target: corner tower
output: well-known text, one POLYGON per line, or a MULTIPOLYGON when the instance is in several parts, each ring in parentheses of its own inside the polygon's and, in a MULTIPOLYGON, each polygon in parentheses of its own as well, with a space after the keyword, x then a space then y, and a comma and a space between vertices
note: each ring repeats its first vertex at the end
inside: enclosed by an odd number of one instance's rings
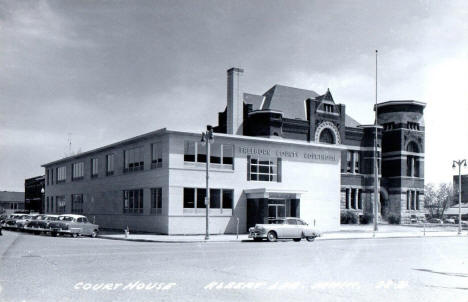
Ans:
POLYGON ((401 218, 401 222, 409 222, 412 217, 420 217, 424 216, 424 174, 425 128, 423 113, 426 104, 421 102, 410 100, 402 101, 390 101, 377 104, 376 108, 378 124, 383 127, 382 140, 382 176, 381 185, 388 194, 381 195, 381 204, 383 217, 393 215, 401 218))

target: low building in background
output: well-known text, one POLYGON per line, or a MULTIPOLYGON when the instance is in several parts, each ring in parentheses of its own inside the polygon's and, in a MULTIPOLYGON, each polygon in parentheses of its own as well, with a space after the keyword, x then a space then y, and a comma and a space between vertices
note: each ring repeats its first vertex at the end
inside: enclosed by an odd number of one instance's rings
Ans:
POLYGON ((0 213, 4 213, 9 214, 13 213, 16 211, 24 211, 25 200, 25 196, 24 192, 2 191, 0 191, 0 213))
POLYGON ((30 212, 43 213, 43 201, 45 190, 45 175, 31 178, 25 180, 25 204, 24 206, 26 210, 30 212))

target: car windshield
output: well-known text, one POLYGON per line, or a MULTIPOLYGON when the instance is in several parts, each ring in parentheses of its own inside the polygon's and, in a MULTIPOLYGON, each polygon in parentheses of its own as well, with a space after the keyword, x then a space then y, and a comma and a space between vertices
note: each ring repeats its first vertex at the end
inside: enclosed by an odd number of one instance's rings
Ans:
POLYGON ((73 217, 64 216, 60 216, 58 219, 58 220, 65 221, 73 221, 73 217))
POLYGON ((274 219, 276 220, 272 220, 271 219, 270 224, 284 224, 284 220, 278 219, 274 219))

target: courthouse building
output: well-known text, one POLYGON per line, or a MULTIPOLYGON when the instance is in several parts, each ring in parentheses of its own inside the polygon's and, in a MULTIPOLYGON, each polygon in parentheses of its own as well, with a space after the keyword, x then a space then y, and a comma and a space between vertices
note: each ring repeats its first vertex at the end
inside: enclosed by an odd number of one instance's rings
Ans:
MULTIPOLYGON (((381 174, 381 205, 379 210, 384 220, 391 214, 404 219, 414 214, 423 215, 422 203, 424 192, 424 140, 423 103, 412 101, 393 101, 377 104, 379 127, 360 124, 346 114, 345 105, 335 103, 330 91, 320 95, 313 91, 276 85, 262 95, 241 93, 237 78, 243 70, 231 67, 227 72, 227 107, 218 117, 218 124, 214 129, 214 141, 210 146, 210 233, 235 233, 238 223, 241 233, 256 223, 266 223, 272 218, 290 216, 300 217, 324 231, 339 229, 341 211, 349 210, 361 214, 372 211, 374 160, 377 155, 381 174), (376 128, 379 148, 376 155, 373 147, 376 128)), ((205 230, 205 186, 206 146, 201 143, 201 133, 161 129, 87 152, 45 164, 46 181, 44 205, 45 213, 81 213, 95 220, 101 227, 119 229, 127 227, 134 230, 170 234, 202 234, 205 230)))

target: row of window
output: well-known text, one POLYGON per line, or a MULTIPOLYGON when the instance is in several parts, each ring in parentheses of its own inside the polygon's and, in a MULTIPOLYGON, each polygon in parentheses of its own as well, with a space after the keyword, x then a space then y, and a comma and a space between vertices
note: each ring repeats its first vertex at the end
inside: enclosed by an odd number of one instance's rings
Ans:
POLYGON ((411 190, 407 191, 406 209, 409 210, 420 210, 420 201, 419 203, 420 197, 420 192, 411 190))
POLYGON ((346 209, 349 209, 362 210, 363 207, 362 202, 362 190, 357 188, 346 188, 345 191, 345 205, 346 209))
POLYGON ((45 205, 46 213, 51 213, 64 214, 66 210, 66 207, 65 196, 56 196, 55 199, 55 203, 54 200, 54 196, 48 197, 50 196, 47 196, 45 201, 45 205))
MULTIPOLYGON (((136 171, 144 169, 144 156, 143 147, 124 150, 124 173, 129 172, 136 171)), ((151 145, 151 168, 158 168, 162 167, 162 150, 161 145, 156 143, 151 145)), ((84 178, 84 161, 74 163, 71 165, 72 173, 72 180, 79 180, 84 178)), ((114 174, 114 153, 106 154, 106 175, 109 176, 114 174)), ((55 169, 56 175, 55 183, 61 183, 66 181, 66 166, 62 166, 55 169)), ((93 178, 98 177, 99 171, 99 158, 91 158, 91 177, 93 178)), ((54 182, 54 169, 46 169, 46 184, 51 186, 54 182)))
MULTIPOLYGON (((206 192, 206 188, 184 188, 183 199, 183 205, 184 209, 202 209, 206 208, 205 204, 206 192)), ((210 189, 210 209, 232 209, 233 205, 233 189, 210 189)))
POLYGON ((260 181, 277 182, 281 182, 282 158, 268 158, 256 156, 247 156, 247 181, 260 181))
MULTIPOLYGON (((210 163, 214 164, 233 165, 234 147, 232 144, 228 144, 212 143, 210 146, 210 163)), ((206 147, 200 142, 188 141, 184 141, 184 162, 193 162, 206 163, 206 147)))
MULTIPOLYGON (((420 126, 419 123, 413 122, 407 122, 407 126, 406 124, 407 129, 416 130, 420 130, 420 126)), ((382 124, 383 128, 384 131, 395 129, 396 126, 394 122, 388 122, 390 123, 386 123, 382 124)))

